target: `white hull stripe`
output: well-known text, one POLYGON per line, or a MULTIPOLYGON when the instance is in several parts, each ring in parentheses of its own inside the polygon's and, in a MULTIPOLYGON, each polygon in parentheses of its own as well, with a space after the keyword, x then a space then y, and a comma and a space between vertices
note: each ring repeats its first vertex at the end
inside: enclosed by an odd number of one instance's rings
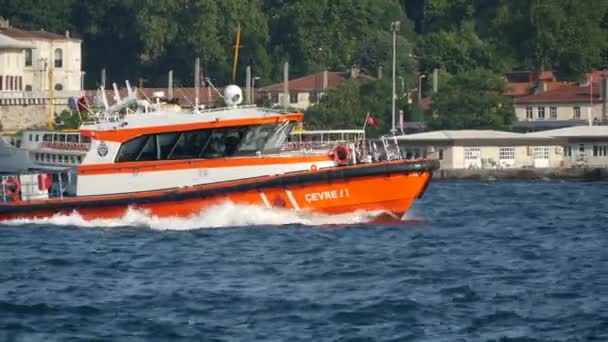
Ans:
POLYGON ((300 208, 291 191, 289 190, 285 190, 286 194, 290 201, 294 209, 299 210, 300 210, 300 208))
POLYGON ((266 207, 269 208, 271 207, 270 203, 267 198, 264 192, 260 192, 260 195, 266 207))

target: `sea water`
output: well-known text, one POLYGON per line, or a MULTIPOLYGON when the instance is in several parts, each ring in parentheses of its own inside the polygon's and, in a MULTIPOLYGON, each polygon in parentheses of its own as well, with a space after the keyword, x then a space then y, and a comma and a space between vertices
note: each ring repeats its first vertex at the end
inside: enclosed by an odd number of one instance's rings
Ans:
POLYGON ((432 182, 422 200, 417 201, 402 222, 379 225, 365 223, 373 213, 361 212, 332 216, 222 203, 189 219, 155 219, 133 210, 120 220, 83 221, 77 214, 36 221, 22 220, 0 225, 0 341, 473 341, 608 341, 608 183, 552 182, 432 182))

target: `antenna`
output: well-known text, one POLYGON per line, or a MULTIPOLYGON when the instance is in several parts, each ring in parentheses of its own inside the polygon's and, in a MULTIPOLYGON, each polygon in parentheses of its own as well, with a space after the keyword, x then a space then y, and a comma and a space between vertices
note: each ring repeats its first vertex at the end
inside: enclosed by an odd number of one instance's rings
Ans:
POLYGON ((134 94, 134 93, 130 85, 130 82, 127 80, 125 81, 127 90, 128 97, 132 97, 134 94))
POLYGON ((117 85, 114 81, 112 84, 112 85, 114 92, 114 98, 115 102, 119 102, 121 98, 120 97, 120 96, 117 85))
POLYGON ((232 77, 233 83, 236 79, 236 71, 240 46, 240 23, 238 23, 237 27, 236 40, 234 56, 233 68, 232 73, 232 77))
POLYGON ((205 77, 205 80, 214 91, 222 98, 224 98, 223 93, 222 95, 216 87, 215 87, 211 81, 211 79, 207 77, 205 77))

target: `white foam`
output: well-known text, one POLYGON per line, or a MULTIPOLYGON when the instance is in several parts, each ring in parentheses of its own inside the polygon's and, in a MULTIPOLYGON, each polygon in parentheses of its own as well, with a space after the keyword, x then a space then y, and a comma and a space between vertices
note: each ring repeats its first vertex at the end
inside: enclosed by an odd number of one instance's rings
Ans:
POLYGON ((115 227, 145 227, 157 230, 187 230, 209 228, 253 226, 264 225, 271 225, 278 226, 288 224, 298 224, 314 226, 327 225, 339 225, 363 223, 368 222, 381 212, 360 211, 336 215, 329 215, 304 211, 298 211, 280 208, 268 208, 252 205, 233 204, 228 201, 208 208, 193 216, 184 218, 176 217, 159 218, 139 209, 129 209, 123 217, 114 219, 97 219, 88 221, 84 219, 77 213, 66 215, 58 214, 50 218, 32 219, 19 219, 3 222, 8 225, 19 225, 28 224, 110 228, 115 227))

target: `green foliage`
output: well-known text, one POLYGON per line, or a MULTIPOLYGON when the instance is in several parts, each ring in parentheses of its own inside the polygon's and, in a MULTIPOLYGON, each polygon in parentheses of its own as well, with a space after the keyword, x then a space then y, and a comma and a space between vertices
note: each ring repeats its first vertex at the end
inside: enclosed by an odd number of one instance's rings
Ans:
POLYGON ((82 119, 79 113, 75 111, 67 110, 69 109, 65 109, 60 113, 55 115, 55 129, 79 129, 82 123, 82 119))
MULTIPOLYGON (((346 81, 323 97, 319 104, 311 107, 305 111, 305 124, 307 129, 359 129, 363 128, 368 111, 378 121, 379 127, 366 127, 367 135, 374 136, 384 134, 390 130, 392 117, 390 113, 391 107, 390 97, 391 85, 388 80, 378 80, 365 83, 354 81, 346 81)), ((397 107, 397 111, 404 106, 401 102, 397 107)))
POLYGON ((507 89, 506 81, 501 77, 488 70, 476 69, 468 72, 454 75, 433 98, 430 121, 431 127, 438 129, 508 129, 516 118, 511 98, 502 95, 507 89))

